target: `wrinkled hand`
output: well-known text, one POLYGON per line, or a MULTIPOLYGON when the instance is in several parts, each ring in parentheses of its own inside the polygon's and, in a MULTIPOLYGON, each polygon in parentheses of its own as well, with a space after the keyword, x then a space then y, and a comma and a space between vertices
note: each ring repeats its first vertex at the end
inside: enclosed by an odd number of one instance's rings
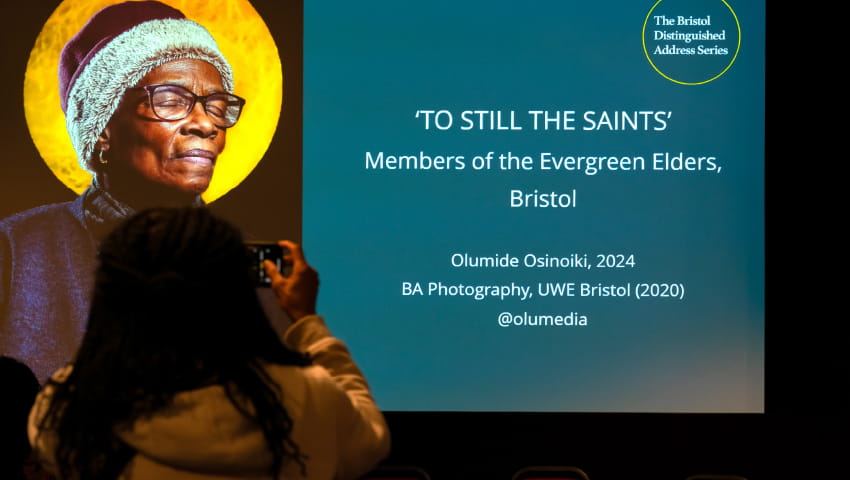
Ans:
POLYGON ((271 287, 277 296, 279 304, 292 320, 296 321, 304 316, 316 313, 316 304, 319 284, 318 273, 307 263, 300 245, 292 241, 282 240, 277 243, 288 250, 289 254, 284 257, 285 264, 293 266, 288 277, 283 276, 272 261, 264 260, 264 268, 271 281, 271 287))

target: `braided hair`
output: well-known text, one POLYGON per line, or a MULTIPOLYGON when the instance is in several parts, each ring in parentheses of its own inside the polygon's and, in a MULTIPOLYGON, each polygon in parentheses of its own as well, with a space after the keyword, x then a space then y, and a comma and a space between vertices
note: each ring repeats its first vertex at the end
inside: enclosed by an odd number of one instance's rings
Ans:
POLYGON ((151 208, 131 217, 108 236, 101 245, 88 324, 71 373, 63 382, 51 381, 55 393, 40 428, 54 430, 58 436, 57 461, 61 479, 116 479, 136 452, 117 437, 115 427, 130 427, 134 421, 168 406, 176 393, 216 384, 223 386, 235 408, 260 425, 273 459, 270 475, 277 479, 284 460, 293 459, 305 471, 304 457, 291 438, 292 420, 282 403, 283 393, 270 378, 261 364, 309 365, 309 357, 285 347, 265 316, 255 291, 248 254, 238 230, 203 207, 151 208))

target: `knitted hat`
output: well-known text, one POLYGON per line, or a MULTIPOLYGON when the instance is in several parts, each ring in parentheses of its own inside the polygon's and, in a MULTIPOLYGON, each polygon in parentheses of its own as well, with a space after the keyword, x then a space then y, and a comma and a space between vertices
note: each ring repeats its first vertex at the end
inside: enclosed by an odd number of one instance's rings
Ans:
POLYGON ((212 64, 220 73, 223 86, 228 92, 233 92, 233 76, 231 67, 220 51, 214 39, 203 26, 187 18, 178 10, 157 1, 128 1, 103 8, 96 13, 64 47, 60 55, 59 70, 59 89, 61 105, 66 117, 66 125, 80 164, 86 170, 93 174, 92 159, 98 138, 117 109, 126 89, 133 87, 148 73, 162 64, 179 59, 199 59, 212 64))

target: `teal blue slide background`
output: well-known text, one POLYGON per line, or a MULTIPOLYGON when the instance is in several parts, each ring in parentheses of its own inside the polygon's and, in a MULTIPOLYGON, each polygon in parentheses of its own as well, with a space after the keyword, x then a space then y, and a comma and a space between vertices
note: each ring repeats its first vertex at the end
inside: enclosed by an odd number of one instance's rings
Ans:
MULTIPOLYGON (((713 82, 687 86, 663 77, 647 59, 641 40, 644 21, 656 2, 616 1, 582 2, 432 1, 426 2, 310 0, 304 8, 303 241, 308 258, 321 274, 319 307, 365 371, 381 408, 397 411, 723 412, 764 412, 764 74, 765 2, 728 2, 740 23, 741 47, 731 67, 713 82), (570 255, 621 254, 635 255, 634 268, 610 269, 459 268, 450 264, 453 253, 481 256, 570 255), (684 285, 685 298, 542 297, 537 285, 568 282, 598 284, 674 283, 684 285), (557 155, 644 156, 644 171, 601 171, 596 174, 538 169, 541 151, 557 155), (454 285, 528 285, 534 295, 527 300, 403 294, 403 282, 454 285), (379 170, 366 168, 366 152, 394 155, 464 155, 464 170, 379 170), (584 112, 671 112, 662 129, 582 130, 584 112), (576 192, 574 208, 511 208, 508 194, 510 190, 576 192), (521 130, 461 129, 460 112, 467 110, 514 111, 521 130), (715 157, 721 171, 653 171, 653 152, 715 157), (585 315, 587 326, 500 326, 496 320, 503 311, 516 315, 585 315), (534 170, 472 169, 472 157, 490 152, 533 157, 534 170), (533 130, 528 110, 575 111, 575 130, 533 130), (421 110, 448 110, 454 115, 451 129, 426 128, 421 110)), ((702 42, 734 49, 737 32, 727 4, 719 0, 663 0, 656 11, 711 13, 711 26, 678 27, 678 31, 726 30, 726 40, 702 42)), ((717 57, 680 56, 675 59, 656 57, 655 65, 672 79, 693 83, 723 69, 717 57)), ((648 41, 649 52, 656 45, 685 43, 648 41)))

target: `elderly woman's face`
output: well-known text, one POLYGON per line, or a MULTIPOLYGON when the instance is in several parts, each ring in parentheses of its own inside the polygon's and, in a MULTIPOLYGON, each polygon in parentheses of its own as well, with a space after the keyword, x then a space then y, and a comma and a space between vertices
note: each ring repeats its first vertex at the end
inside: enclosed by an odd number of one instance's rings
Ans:
MULTIPOLYGON (((152 111, 147 94, 144 89, 134 89, 127 92, 119 108, 106 127, 104 134, 109 146, 103 155, 108 162, 107 170, 112 184, 127 185, 136 182, 153 182, 155 187, 165 187, 176 192, 194 196, 203 192, 208 188, 217 158, 225 146, 226 130, 215 125, 204 109, 203 103, 198 100, 185 119, 169 121, 158 119, 152 111)), ((179 85, 200 96, 224 91, 219 72, 209 63, 195 59, 184 59, 169 62, 157 67, 140 80, 137 86, 160 84, 179 85)))

